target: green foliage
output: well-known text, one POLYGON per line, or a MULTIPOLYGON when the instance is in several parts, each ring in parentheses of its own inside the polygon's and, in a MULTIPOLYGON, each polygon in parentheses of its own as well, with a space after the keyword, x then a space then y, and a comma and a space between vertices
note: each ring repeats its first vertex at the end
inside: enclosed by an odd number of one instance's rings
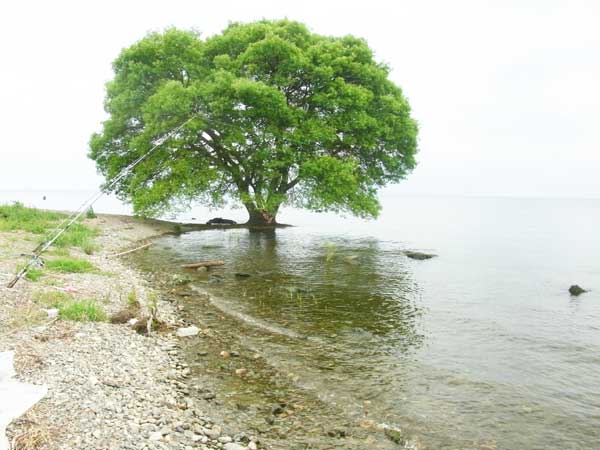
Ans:
POLYGON ((74 258, 66 258, 59 258, 46 261, 45 267, 49 270, 57 272, 68 273, 84 273, 93 272, 97 271, 96 267, 88 261, 86 260, 74 258))
POLYGON ((269 221, 284 202, 318 211, 348 212, 363 217, 377 216, 380 208, 377 198, 377 188, 402 180, 414 167, 417 148, 417 127, 401 89, 388 79, 390 69, 374 59, 373 53, 364 40, 350 36, 328 37, 312 33, 302 24, 286 20, 264 21, 247 24, 233 23, 220 34, 203 40, 193 32, 170 29, 162 33, 152 33, 122 52, 113 65, 115 77, 107 86, 106 109, 110 115, 101 133, 92 135, 90 156, 109 182, 134 160, 144 154, 173 128, 189 118, 194 118, 177 135, 162 145, 130 174, 119 181, 114 189, 119 197, 130 200, 138 214, 152 215, 188 207, 193 200, 217 207, 230 200, 244 204, 252 219, 269 221))
POLYGON ((64 320, 68 320, 84 322, 89 321, 95 322, 102 321, 106 321, 107 317, 105 312, 94 300, 83 300, 79 301, 74 301, 63 304, 58 307, 59 311, 59 317, 64 320))

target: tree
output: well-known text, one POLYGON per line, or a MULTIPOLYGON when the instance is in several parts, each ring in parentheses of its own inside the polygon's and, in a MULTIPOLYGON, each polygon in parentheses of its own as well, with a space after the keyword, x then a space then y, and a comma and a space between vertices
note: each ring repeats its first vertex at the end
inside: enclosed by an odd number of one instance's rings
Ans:
POLYGON ((119 197, 132 203, 136 213, 149 216, 189 207, 194 201, 217 207, 231 201, 243 204, 248 211, 250 224, 272 224, 281 205, 285 203, 318 211, 348 212, 361 217, 375 217, 380 209, 376 190, 389 183, 401 181, 415 166, 417 125, 410 115, 410 107, 400 88, 388 79, 389 68, 375 61, 373 53, 364 40, 353 37, 327 37, 312 33, 302 24, 288 20, 264 21, 247 24, 232 23, 220 34, 203 40, 196 32, 169 29, 162 33, 152 33, 122 52, 113 64, 114 79, 107 84, 105 108, 110 117, 104 122, 102 132, 92 135, 90 156, 109 183, 132 161, 144 154, 173 128, 191 118, 188 123, 113 187, 119 197))

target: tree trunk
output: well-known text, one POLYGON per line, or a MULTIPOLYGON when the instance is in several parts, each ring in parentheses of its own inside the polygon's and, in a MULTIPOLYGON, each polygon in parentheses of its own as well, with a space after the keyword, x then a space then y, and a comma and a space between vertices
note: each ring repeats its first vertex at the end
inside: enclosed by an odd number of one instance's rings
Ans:
POLYGON ((276 216, 277 212, 272 212, 256 208, 254 205, 249 205, 245 205, 249 215, 249 218, 246 224, 256 226, 271 226, 277 224, 276 220, 276 216))

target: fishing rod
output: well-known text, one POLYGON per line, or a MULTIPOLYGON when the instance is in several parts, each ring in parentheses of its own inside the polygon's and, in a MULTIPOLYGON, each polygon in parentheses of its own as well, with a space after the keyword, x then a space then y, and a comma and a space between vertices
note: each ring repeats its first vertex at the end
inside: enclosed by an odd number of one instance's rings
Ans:
POLYGON ((32 253, 31 257, 27 264, 13 277, 6 287, 13 288, 22 277, 36 264, 40 261, 40 256, 74 224, 78 221, 83 214, 101 197, 108 192, 133 169, 163 144, 192 120, 194 120, 194 115, 169 132, 164 136, 147 152, 135 160, 126 167, 106 186, 98 191, 82 204, 77 210, 73 212, 58 225, 52 233, 50 238, 41 243, 32 253))

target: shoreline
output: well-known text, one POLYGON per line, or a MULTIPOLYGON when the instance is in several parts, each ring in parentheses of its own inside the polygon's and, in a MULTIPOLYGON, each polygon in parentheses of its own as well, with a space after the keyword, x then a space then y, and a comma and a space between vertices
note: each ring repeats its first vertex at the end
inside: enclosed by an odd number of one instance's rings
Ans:
MULTIPOLYGON (((216 425, 190 393, 185 381, 191 371, 180 354, 181 342, 173 330, 186 324, 173 303, 160 296, 161 292, 150 285, 140 272, 125 261, 111 256, 167 234, 200 229, 240 228, 245 225, 215 226, 196 224, 181 224, 151 219, 140 219, 129 216, 100 214, 96 219, 85 219, 85 224, 98 229, 99 234, 94 240, 100 249, 89 256, 79 249, 68 249, 71 256, 88 261, 98 269, 93 273, 64 273, 47 275, 38 283, 23 279, 12 289, 7 289, 3 278, 0 293, 0 351, 15 350, 15 366, 18 379, 24 382, 48 385, 48 395, 8 427, 7 436, 18 448, 61 449, 186 449, 190 448, 237 450, 258 448, 257 439, 244 433, 233 436, 223 434, 224 424, 216 425), (127 325, 102 322, 74 322, 63 320, 49 320, 35 298, 66 290, 76 299, 94 299, 109 316, 123 309, 127 297, 136 296, 143 312, 147 312, 150 304, 157 309, 157 318, 168 328, 143 337, 127 325)), ((8 249, 12 255, 30 252, 33 246, 31 233, 20 232, 0 232, 0 274, 9 275, 21 260, 3 252, 8 249)))

